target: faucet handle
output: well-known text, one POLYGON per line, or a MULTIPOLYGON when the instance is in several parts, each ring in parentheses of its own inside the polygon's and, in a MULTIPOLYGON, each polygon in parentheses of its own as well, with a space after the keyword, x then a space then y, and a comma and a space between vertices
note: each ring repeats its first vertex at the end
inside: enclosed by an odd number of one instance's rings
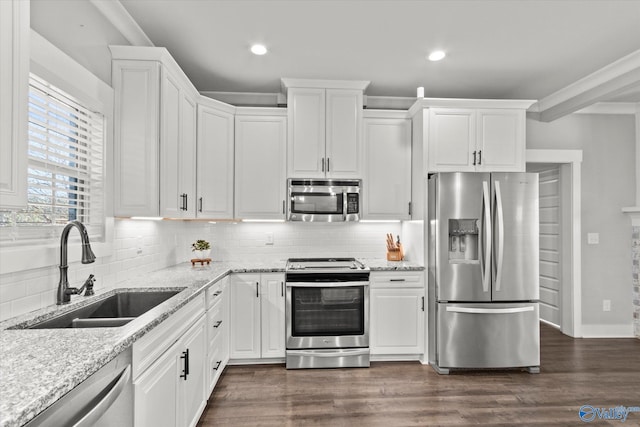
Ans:
POLYGON ((80 291, 81 293, 84 287, 85 291, 84 296, 89 296, 94 295, 94 293, 93 289, 94 283, 97 279, 95 279, 93 274, 90 274, 86 281, 84 283, 80 291))

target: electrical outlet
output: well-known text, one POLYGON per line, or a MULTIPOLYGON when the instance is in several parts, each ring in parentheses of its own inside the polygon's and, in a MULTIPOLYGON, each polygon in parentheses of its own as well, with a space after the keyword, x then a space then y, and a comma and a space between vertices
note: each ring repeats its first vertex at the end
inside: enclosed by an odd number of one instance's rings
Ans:
POLYGON ((136 241, 137 254, 142 254, 143 250, 143 240, 142 236, 137 236, 136 241))
POLYGON ((603 301, 603 310, 604 312, 608 312, 611 311, 611 300, 605 299, 603 301))
POLYGON ((599 244, 599 233, 588 233, 587 236, 587 243, 592 245, 599 244))
POLYGON ((273 232, 267 232, 266 235, 266 245, 273 245, 274 243, 274 236, 273 232))

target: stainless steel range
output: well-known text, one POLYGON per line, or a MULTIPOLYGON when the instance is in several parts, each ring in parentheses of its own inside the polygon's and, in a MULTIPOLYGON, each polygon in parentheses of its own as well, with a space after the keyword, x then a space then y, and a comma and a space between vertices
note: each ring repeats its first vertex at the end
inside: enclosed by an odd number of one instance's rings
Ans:
POLYGON ((369 268, 353 258, 293 258, 288 260, 286 267, 286 369, 348 367, 368 367, 370 363, 369 340, 369 268))

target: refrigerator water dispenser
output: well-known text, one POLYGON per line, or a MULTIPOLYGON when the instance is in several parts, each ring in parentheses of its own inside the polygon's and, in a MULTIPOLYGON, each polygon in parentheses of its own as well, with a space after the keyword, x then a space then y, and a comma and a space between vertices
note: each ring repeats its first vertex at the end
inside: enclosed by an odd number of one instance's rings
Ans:
POLYGON ((478 262, 478 219, 449 219, 449 262, 469 262, 471 263, 478 262))

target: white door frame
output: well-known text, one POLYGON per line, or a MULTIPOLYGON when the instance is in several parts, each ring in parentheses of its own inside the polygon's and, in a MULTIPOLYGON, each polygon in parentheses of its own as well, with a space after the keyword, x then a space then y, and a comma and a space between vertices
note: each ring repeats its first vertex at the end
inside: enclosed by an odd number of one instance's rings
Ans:
POLYGON ((562 270, 561 331, 565 334, 574 337, 582 337, 581 256, 581 172, 582 150, 550 150, 526 149, 526 163, 537 163, 560 164, 562 206, 570 209, 562 209, 562 224, 570 224, 570 233, 563 232, 562 243, 562 254, 563 266, 562 270))

